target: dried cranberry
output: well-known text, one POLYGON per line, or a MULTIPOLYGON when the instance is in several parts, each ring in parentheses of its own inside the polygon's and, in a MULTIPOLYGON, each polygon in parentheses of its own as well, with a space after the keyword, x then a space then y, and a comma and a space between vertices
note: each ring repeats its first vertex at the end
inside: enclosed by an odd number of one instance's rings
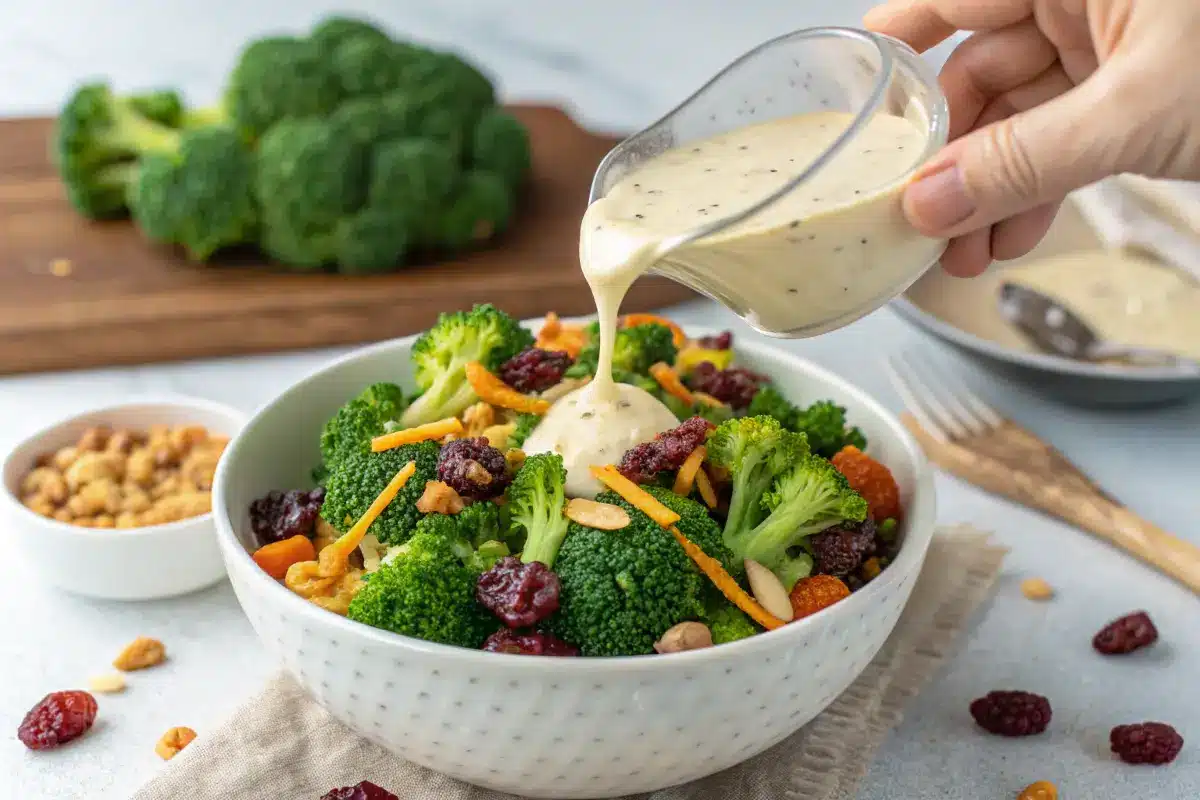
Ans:
POLYGON ((476 594, 478 601, 510 628, 529 627, 550 616, 558 609, 561 586, 558 576, 543 563, 536 561, 525 563, 515 556, 509 556, 500 560, 480 576, 477 583, 476 594))
POLYGON ((1050 722, 1052 713, 1049 701, 1044 696, 1022 691, 993 691, 975 700, 970 704, 970 713, 980 727, 991 733, 1003 736, 1016 737, 1038 734, 1044 731, 1050 722))
POLYGON ((693 390, 705 393, 726 403, 736 410, 748 407, 761 385, 769 379, 764 376, 742 368, 733 367, 721 370, 710 362, 705 361, 697 365, 688 376, 688 383, 693 390))
POLYGON ((300 535, 312 538, 325 495, 324 487, 318 487, 311 490, 270 491, 264 496, 253 501, 249 510, 251 527, 260 544, 267 544, 300 535))
POLYGON ((580 655, 578 649, 549 634, 537 632, 521 633, 508 628, 503 628, 490 635, 481 648, 486 651, 523 655, 562 657, 572 657, 580 655))
POLYGON ((876 553, 876 525, 869 517, 861 523, 835 526, 810 537, 809 544, 813 551, 816 574, 825 574, 844 577, 857 570, 865 558, 876 553))
POLYGON ((709 432, 715 426, 709 421, 697 416, 687 420, 675 428, 657 435, 652 441, 639 444, 625 453, 618 468, 625 477, 636 483, 649 483, 660 472, 677 470, 694 450, 705 442, 709 432))
POLYGON ((1159 638, 1156 628, 1146 612, 1138 611, 1114 620, 1098 632, 1093 639, 1093 647, 1099 652, 1106 655, 1126 654, 1154 643, 1159 638))
POLYGON ((725 331, 715 336, 703 337, 696 341, 699 348, 710 350, 727 350, 731 349, 733 336, 731 331, 725 331))
POLYGON ((454 488, 461 497, 477 500, 489 499, 502 494, 511 481, 506 461, 503 453, 489 444, 485 437, 458 439, 450 442, 441 449, 437 469, 438 479, 454 488))
POLYGON ((57 747, 79 737, 90 729, 95 719, 98 708, 94 697, 88 692, 77 690, 55 692, 47 695, 26 714, 17 731, 19 740, 32 750, 45 750, 57 747))
POLYGON ((399 800, 398 796, 368 781, 363 781, 353 786, 334 789, 322 796, 321 800, 399 800))
POLYGON ((520 352, 500 366, 499 376, 503 382, 520 392, 528 393, 545 391, 561 381, 565 372, 573 363, 572 357, 566 351, 552 351, 531 347, 520 352))
POLYGON ((1110 748, 1123 761, 1130 764, 1144 764, 1161 765, 1173 762, 1183 747, 1183 738, 1171 725, 1159 722, 1146 722, 1137 724, 1120 725, 1113 728, 1110 733, 1110 748))

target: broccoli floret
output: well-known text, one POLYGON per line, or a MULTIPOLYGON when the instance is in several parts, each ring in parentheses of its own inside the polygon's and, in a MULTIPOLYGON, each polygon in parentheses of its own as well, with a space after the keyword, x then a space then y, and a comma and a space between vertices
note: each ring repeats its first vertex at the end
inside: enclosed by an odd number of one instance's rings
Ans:
POLYGON ((727 643, 755 635, 762 630, 743 612, 720 595, 714 591, 711 596, 702 620, 709 628, 715 645, 727 643))
POLYGON ((261 243, 268 254, 288 265, 304 268, 317 268, 333 261, 336 247, 335 228, 344 216, 361 205, 365 195, 365 160, 363 151, 351 138, 344 136, 327 120, 309 119, 287 119, 273 126, 260 141, 255 179, 255 192, 261 204, 263 231, 261 243))
POLYGON ((384 433, 386 422, 398 420, 405 407, 406 402, 401 387, 391 383, 376 383, 348 402, 325 424, 320 439, 320 446, 323 462, 327 469, 335 471, 344 457, 352 453, 369 451, 371 439, 384 433))
POLYGON ((175 151, 179 145, 179 132, 152 121, 137 110, 129 99, 115 96, 106 84, 94 83, 78 87, 62 109, 56 122, 52 147, 53 160, 65 185, 69 201, 84 216, 95 219, 123 216, 127 213, 126 196, 129 185, 137 176, 137 159, 148 153, 175 151))
POLYGON ((533 336, 509 315, 489 304, 476 305, 472 310, 441 314, 436 324, 417 339, 411 350, 415 382, 421 394, 404 413, 401 421, 406 428, 459 414, 478 399, 466 378, 464 365, 475 360, 494 372, 504 361, 533 344, 533 336))
POLYGON ((340 136, 346 137, 365 150, 374 147, 377 143, 415 136, 419 132, 417 109, 408 97, 402 92, 394 92, 377 97, 361 97, 348 99, 330 116, 330 124, 340 136))
POLYGON ((863 449, 866 445, 866 438, 857 427, 848 426, 846 420, 846 409, 829 400, 818 401, 806 408, 800 408, 792 404, 773 386, 768 385, 762 387, 753 397, 747 411, 748 415, 762 415, 774 417, 787 429, 805 434, 812 452, 827 458, 831 457, 845 446, 851 444, 863 449))
POLYGON ((146 155, 141 162, 137 177, 131 185, 128 198, 133 217, 144 234, 155 242, 180 245, 194 261, 206 261, 220 249, 255 241, 258 222, 258 208, 253 191, 254 157, 239 136, 229 127, 214 126, 183 131, 176 149, 146 155))
POLYGON ((366 36, 352 36, 344 39, 329 51, 330 68, 338 81, 343 97, 377 96, 392 91, 401 85, 406 68, 412 57, 410 49, 389 40, 366 36))
POLYGON ((440 249, 453 253, 460 252, 487 241, 506 229, 512 217, 515 199, 503 179, 496 174, 479 170, 470 170, 463 174, 453 192, 444 202, 433 227, 433 244, 440 249))
POLYGON ((494 84, 480 69, 453 53, 425 51, 421 57, 410 62, 404 76, 404 86, 424 109, 447 108, 449 104, 462 112, 459 118, 466 124, 461 130, 465 135, 480 113, 496 104, 494 84))
POLYGON ((230 116, 239 132, 253 140, 263 135, 269 128, 282 120, 324 116, 333 112, 342 99, 340 81, 333 71, 325 49, 314 41, 292 37, 267 37, 252 42, 243 49, 229 79, 225 100, 230 116))
POLYGON ((538 425, 541 421, 542 417, 538 415, 522 413, 517 416, 514 430, 509 436, 507 442, 507 448, 520 448, 528 437, 538 425))
MULTIPOLYGON (((637 385, 633 376, 645 377, 653 364, 660 362, 673 365, 678 352, 671 329, 656 323, 644 323, 619 329, 615 338, 613 360, 614 379, 637 385)), ((589 338, 576 361, 566 372, 567 377, 582 377, 595 374, 599 352, 598 326, 593 322, 588 330, 589 338)))
POLYGON ((339 221, 335 229, 334 244, 334 258, 339 272, 345 274, 371 274, 392 271, 404 262, 412 246, 411 224, 406 216, 393 210, 368 207, 339 221))
POLYGON ((511 529, 525 536, 521 557, 524 563, 538 561, 552 568, 568 527, 568 519, 563 515, 566 501, 565 486, 567 473, 561 456, 554 454, 534 454, 526 458, 507 490, 508 507, 511 529))
POLYGON ((173 90, 156 90, 128 96, 128 101, 133 110, 150 120, 159 124, 170 127, 181 127, 184 121, 185 105, 179 93, 173 90))
POLYGON ((387 142, 375 148, 371 158, 368 204, 373 207, 397 209, 415 214, 424 208, 441 204, 449 197, 461 172, 450 150, 437 142, 427 139, 410 138, 387 142))
MULTIPOLYGON (((617 531, 602 531, 571 523, 554 567, 561 581, 560 611, 548 623, 557 635, 579 647, 584 656, 633 656, 653 653, 653 645, 667 629, 682 621, 702 619, 712 586, 672 535, 614 493, 604 492, 596 500, 621 506, 631 516, 631 525, 617 531)), ((677 528, 710 555, 731 566, 731 555, 721 542, 720 530, 702 506, 662 488, 644 487, 660 501, 682 515, 677 528)))
POLYGON ((452 517, 432 513, 422 519, 413 535, 394 558, 381 565, 350 603, 348 618, 379 628, 428 641, 478 649, 490 634, 499 628, 500 623, 475 600, 475 589, 483 558, 461 538, 458 526, 452 517))
POLYGON ((416 472, 368 529, 382 544, 402 544, 411 537, 422 515, 416 507, 428 481, 437 479, 437 462, 441 446, 433 442, 421 442, 380 452, 358 451, 344 455, 331 470, 326 485, 327 489, 320 515, 335 528, 343 532, 365 513, 371 504, 400 470, 410 461, 416 462, 416 472))
POLYGON ((794 463, 808 454, 808 447, 804 437, 787 430, 772 416, 754 416, 734 419, 721 423, 710 436, 707 446, 708 456, 712 463, 730 471, 732 483, 730 503, 724 528, 724 542, 737 553, 744 554, 735 544, 767 514, 760 501, 776 479, 794 463))
POLYGON ((804 409, 798 410, 792 425, 792 429, 806 434, 812 451, 826 458, 830 458, 847 445, 853 445, 861 449, 866 448, 866 439, 859 428, 847 425, 845 408, 829 400, 816 402, 804 409))
POLYGON ((346 15, 332 15, 324 18, 313 28, 310 37, 315 43, 323 47, 333 47, 352 39, 361 39, 390 42, 391 38, 385 31, 367 19, 346 15))
POLYGON ((767 516, 753 528, 726 531, 725 542, 739 557, 755 560, 774 571, 788 589, 811 571, 812 558, 806 553, 796 551, 804 545, 806 537, 843 522, 861 522, 867 515, 867 504, 864 498, 852 489, 846 479, 829 461, 814 454, 809 454, 795 463, 778 477, 771 488, 760 499, 767 516))
POLYGON ((511 191, 519 188, 529 174, 532 159, 528 131, 518 119, 499 107, 484 112, 475 123, 470 142, 470 157, 473 167, 496 173, 505 180, 511 191))

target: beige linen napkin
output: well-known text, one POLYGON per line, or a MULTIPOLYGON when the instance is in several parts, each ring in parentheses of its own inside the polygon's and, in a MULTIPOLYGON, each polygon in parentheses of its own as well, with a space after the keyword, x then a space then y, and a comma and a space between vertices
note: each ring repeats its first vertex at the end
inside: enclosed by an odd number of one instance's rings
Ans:
MULTIPOLYGON (((814 721, 787 740, 746 763, 695 783, 642 796, 646 800, 712 800, 729 797, 763 800, 787 796, 793 800, 850 800, 883 738, 901 719, 903 707, 951 654, 953 644, 995 582, 1006 550, 992 543, 987 534, 965 525, 938 531, 908 605, 887 644, 854 684, 814 721)), ((407 800, 500 800, 510 796, 470 786, 408 763, 357 737, 312 702, 292 679, 281 674, 219 729, 204 733, 134 796, 133 800, 317 800, 330 789, 368 779, 407 800)))

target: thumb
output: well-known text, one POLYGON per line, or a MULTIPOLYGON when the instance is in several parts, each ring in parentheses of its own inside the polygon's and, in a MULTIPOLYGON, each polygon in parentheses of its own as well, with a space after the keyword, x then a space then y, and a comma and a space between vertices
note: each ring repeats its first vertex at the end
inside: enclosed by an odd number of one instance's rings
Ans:
POLYGON ((1100 81, 1088 80, 1046 103, 984 126, 952 142, 918 171, 904 192, 903 209, 910 223, 925 235, 951 238, 1040 206, 1059 201, 1070 192, 1118 172, 1126 148, 1123 120, 1128 118, 1100 87, 1100 81))

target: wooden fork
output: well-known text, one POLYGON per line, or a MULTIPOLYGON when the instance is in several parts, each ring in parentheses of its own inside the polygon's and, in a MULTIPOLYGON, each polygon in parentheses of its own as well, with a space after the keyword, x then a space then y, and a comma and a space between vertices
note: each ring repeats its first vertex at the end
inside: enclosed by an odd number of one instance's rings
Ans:
POLYGON ((961 382, 938 371, 928 364, 918 368, 913 359, 894 355, 884 365, 889 378, 909 411, 901 419, 933 462, 945 470, 981 488, 1062 519, 1113 544, 1200 593, 1200 547, 1176 537, 1132 512, 1094 482, 1057 450, 1026 429, 1000 415, 961 382))

